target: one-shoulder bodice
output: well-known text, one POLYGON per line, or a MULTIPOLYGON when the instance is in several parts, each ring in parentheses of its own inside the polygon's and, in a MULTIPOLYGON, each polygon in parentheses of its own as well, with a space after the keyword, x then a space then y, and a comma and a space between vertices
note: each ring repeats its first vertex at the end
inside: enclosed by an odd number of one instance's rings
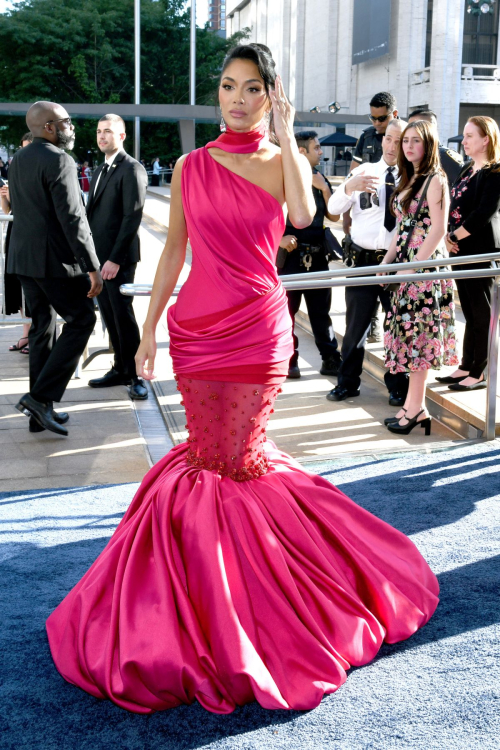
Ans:
POLYGON ((200 373, 215 380, 234 380, 253 383, 268 383, 280 381, 287 372, 287 363, 293 351, 291 325, 286 295, 277 274, 275 257, 285 226, 282 207, 271 194, 221 165, 204 148, 192 152, 183 163, 181 187, 183 206, 192 253, 192 268, 176 303, 169 308, 170 351, 176 372, 182 375, 200 373))
POLYGON ((257 296, 266 294, 279 284, 275 262, 277 249, 285 227, 282 207, 271 194, 216 162, 205 147, 190 153, 182 167, 182 200, 192 254, 192 267, 189 277, 178 296, 176 318, 181 321, 206 315, 238 306, 257 296))

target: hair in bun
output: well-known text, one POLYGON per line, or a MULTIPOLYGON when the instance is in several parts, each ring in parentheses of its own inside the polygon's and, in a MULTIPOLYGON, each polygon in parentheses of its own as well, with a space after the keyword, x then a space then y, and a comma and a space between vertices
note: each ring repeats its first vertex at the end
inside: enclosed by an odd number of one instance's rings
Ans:
MULTIPOLYGON (((223 75, 228 66, 235 60, 242 59, 254 62, 264 83, 265 89, 268 96, 270 89, 274 89, 276 77, 275 63, 272 56, 270 49, 265 45, 257 43, 239 45, 230 50, 226 56, 223 63, 221 75, 223 75)), ((272 109, 270 113, 269 132, 272 141, 278 143, 274 128, 273 114, 272 109)))

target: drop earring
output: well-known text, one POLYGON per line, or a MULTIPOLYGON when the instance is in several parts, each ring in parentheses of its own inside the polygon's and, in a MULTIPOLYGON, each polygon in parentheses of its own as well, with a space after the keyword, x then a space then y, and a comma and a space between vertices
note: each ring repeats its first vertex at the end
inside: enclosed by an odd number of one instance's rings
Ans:
POLYGON ((263 116, 263 122, 265 129, 268 133, 269 130, 270 122, 270 112, 268 111, 266 111, 263 116))
POLYGON ((222 115, 221 117, 220 124, 220 131, 223 133, 227 132, 226 131, 226 124, 224 119, 222 115))

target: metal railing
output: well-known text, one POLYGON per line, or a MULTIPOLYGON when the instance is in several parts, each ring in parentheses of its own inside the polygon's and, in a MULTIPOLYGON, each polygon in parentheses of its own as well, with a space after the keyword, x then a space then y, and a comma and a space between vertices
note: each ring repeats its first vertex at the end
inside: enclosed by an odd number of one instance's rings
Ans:
MULTIPOLYGON (((346 268, 335 270, 281 276, 280 279, 285 289, 289 290, 374 285, 428 281, 434 281, 456 279, 494 277, 488 348, 488 371, 484 438, 492 441, 495 437, 496 402, 498 370, 500 300, 500 268, 494 267, 461 271, 442 271, 422 273, 408 273, 395 275, 386 272, 401 272, 401 264, 384 264, 384 275, 379 264, 360 268, 346 268)), ((462 265, 472 263, 494 263, 500 260, 500 251, 489 254, 451 258, 439 258, 423 261, 404 263, 409 270, 454 265, 462 265)), ((152 284, 126 284, 119 287, 122 294, 133 296, 151 296, 152 284)), ((176 285, 171 296, 177 296, 182 285, 176 285)))
MULTIPOLYGON (((172 173, 173 175, 173 169, 169 168, 162 167, 160 170, 158 175, 160 178, 159 182, 160 182, 159 186, 162 187, 170 184, 172 173), (170 177, 170 181, 165 179, 168 174, 170 177)), ((151 179, 155 173, 154 174, 153 169, 147 170, 148 180, 148 186, 151 186, 151 179)))

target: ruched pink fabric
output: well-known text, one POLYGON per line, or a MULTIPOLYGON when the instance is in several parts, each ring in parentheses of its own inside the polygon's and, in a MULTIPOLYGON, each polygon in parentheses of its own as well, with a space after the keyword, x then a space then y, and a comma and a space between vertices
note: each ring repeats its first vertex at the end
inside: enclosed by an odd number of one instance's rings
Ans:
POLYGON ((183 200, 193 254, 193 269, 176 306, 169 314, 172 355, 187 416, 188 441, 172 449, 145 477, 130 506, 104 551, 46 622, 52 656, 62 677, 96 697, 108 698, 129 711, 147 713, 197 701, 208 710, 224 714, 255 699, 265 708, 311 709, 343 683, 350 666, 361 666, 373 659, 384 640, 391 643, 408 638, 431 617, 438 603, 438 582, 413 543, 401 533, 361 508, 326 480, 308 473, 266 439, 265 428, 279 389, 267 379, 254 381, 253 372, 274 373, 291 354, 291 332, 285 299, 272 262, 283 225, 281 209, 271 196, 220 167, 203 148, 186 159, 183 171, 183 200), (222 376, 240 369, 240 383, 222 376), (252 376, 241 382, 246 367, 252 376), (208 373, 216 369, 220 376, 211 379, 208 373))

